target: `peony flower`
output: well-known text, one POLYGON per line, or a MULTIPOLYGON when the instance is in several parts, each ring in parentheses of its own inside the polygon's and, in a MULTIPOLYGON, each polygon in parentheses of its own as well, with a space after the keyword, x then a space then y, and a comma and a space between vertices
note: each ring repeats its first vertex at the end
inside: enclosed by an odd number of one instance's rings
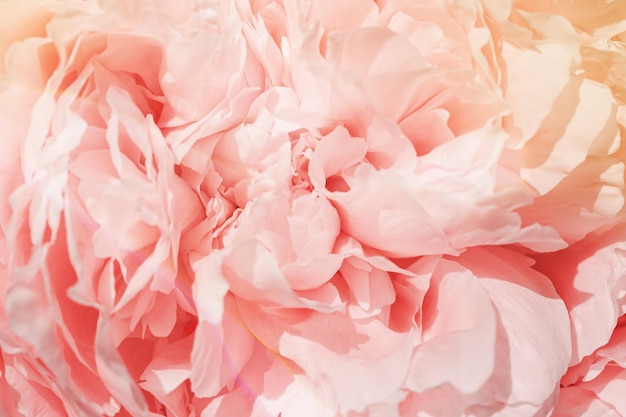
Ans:
POLYGON ((0 194, 5 198, 0 213, 0 414, 10 416, 399 416, 473 416, 626 415, 619 392, 623 379, 624 189, 622 44, 623 16, 608 12, 586 13, 604 2, 584 2, 571 9, 563 2, 542 3, 530 1, 350 0, 338 4, 324 0, 217 1, 117 0, 86 1, 0 0, 0 194))

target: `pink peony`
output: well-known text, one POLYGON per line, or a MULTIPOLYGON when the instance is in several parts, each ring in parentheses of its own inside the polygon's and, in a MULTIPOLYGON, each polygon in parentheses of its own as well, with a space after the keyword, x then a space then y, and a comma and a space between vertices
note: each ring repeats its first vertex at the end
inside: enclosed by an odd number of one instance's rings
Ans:
POLYGON ((623 133, 626 126, 626 17, 616 1, 471 0, 318 0, 214 1, 192 0, 0 0, 0 193, 6 202, 0 206, 0 415, 10 417, 51 416, 285 417, 626 416, 626 333, 626 243, 623 133))

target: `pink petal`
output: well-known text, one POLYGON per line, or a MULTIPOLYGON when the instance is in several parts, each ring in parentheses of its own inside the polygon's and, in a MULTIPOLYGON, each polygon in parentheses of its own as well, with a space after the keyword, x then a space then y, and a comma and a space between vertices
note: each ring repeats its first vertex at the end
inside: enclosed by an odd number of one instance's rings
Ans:
POLYGON ((589 390, 577 387, 568 387, 560 390, 559 400, 552 415, 554 417, 568 417, 572 416, 589 417, 621 417, 622 415, 609 404, 604 402, 589 390))
POLYGON ((465 394, 478 391, 494 371, 495 361, 496 327, 496 315, 488 294, 482 286, 480 280, 469 271, 450 261, 442 261, 434 274, 422 308, 423 332, 423 341, 417 348, 413 358, 409 375, 406 383, 408 388, 416 392, 423 392, 445 384, 449 384, 465 394))
POLYGON ((189 378, 191 373, 190 354, 193 341, 193 337, 189 336, 174 343, 168 345, 161 351, 157 353, 143 372, 140 378, 143 382, 140 382, 140 387, 158 397, 163 396, 170 393, 184 381, 189 378))
POLYGON ((249 303, 239 304, 243 318, 253 333, 265 344, 279 350, 282 355, 290 359, 303 369, 310 378, 324 387, 324 391, 331 393, 343 413, 349 410, 363 410, 367 405, 384 399, 399 388, 406 375, 412 349, 412 338, 410 334, 393 332, 376 319, 367 320, 361 323, 355 322, 342 313, 324 314, 313 312, 303 312, 298 314, 293 310, 277 311, 272 314, 260 311, 249 303), (335 336, 341 334, 341 339, 335 336))
POLYGON ((525 403, 538 410, 545 404, 555 400, 554 394, 559 385, 559 380, 567 368, 571 352, 569 321, 565 306, 546 277, 530 268, 532 262, 527 258, 505 249, 494 248, 469 250, 462 255, 461 263, 479 277, 482 285, 490 296, 505 334, 499 334, 496 343, 497 350, 508 349, 507 357, 502 358, 507 365, 497 363, 495 375, 499 379, 505 379, 510 386, 508 398, 502 400, 509 404, 525 403), (548 322, 544 317, 551 317, 548 322))
POLYGON ((191 369, 190 378, 193 390, 199 397, 211 397, 216 395, 225 387, 231 389, 236 382, 239 374, 251 356, 255 342, 246 327, 242 324, 233 301, 231 300, 221 324, 214 324, 204 321, 199 323, 195 333, 190 363, 191 369))
POLYGON ((95 356, 97 369, 103 383, 115 398, 131 413, 138 416, 149 416, 148 407, 140 389, 131 376, 119 353, 111 343, 110 326, 107 319, 101 317, 98 323, 95 344, 96 351, 95 356))
POLYGON ((608 341, 622 312, 617 300, 619 288, 623 286, 623 277, 626 272, 626 264, 618 251, 626 249, 623 242, 624 228, 618 227, 601 236, 590 236, 586 239, 560 253, 538 256, 537 269, 551 278, 560 296, 566 305, 570 314, 573 349, 571 365, 576 364, 608 341))

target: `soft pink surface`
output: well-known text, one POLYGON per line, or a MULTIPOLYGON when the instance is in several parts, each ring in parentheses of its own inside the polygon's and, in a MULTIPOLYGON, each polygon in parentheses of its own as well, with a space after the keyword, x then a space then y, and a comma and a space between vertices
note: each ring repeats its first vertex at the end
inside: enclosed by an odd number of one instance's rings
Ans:
POLYGON ((121 0, 0 0, 0 259, 0 415, 10 417, 53 416, 283 417, 626 416, 626 244, 623 135, 626 124, 626 10, 618 1, 444 0, 267 0, 263 1, 121 0))

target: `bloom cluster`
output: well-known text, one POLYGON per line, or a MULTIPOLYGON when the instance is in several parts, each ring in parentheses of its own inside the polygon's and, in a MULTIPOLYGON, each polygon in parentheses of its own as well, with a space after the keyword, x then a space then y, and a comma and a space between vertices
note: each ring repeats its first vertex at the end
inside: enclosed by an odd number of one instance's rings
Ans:
POLYGON ((626 211, 625 207, 626 117, 626 9, 621 1, 591 0, 0 0, 0 323, 0 415, 10 417, 51 416, 285 417, 626 416, 626 211))

